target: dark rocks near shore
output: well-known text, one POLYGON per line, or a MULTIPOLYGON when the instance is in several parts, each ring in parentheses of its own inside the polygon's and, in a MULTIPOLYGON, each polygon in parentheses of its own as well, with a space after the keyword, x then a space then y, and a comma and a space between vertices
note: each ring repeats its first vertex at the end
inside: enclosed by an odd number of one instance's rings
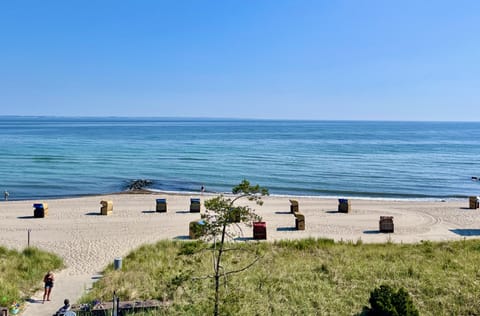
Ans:
POLYGON ((144 179, 135 179, 137 180, 132 180, 127 186, 126 190, 128 191, 132 191, 143 190, 153 184, 153 182, 152 180, 144 179))

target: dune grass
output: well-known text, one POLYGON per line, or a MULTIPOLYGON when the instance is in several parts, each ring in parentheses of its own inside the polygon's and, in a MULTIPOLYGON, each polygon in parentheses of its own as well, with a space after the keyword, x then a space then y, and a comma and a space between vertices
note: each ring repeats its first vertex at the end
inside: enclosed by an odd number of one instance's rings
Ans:
MULTIPOLYGON (((222 289, 220 315, 359 315, 367 304, 370 292, 381 284, 386 284, 395 288, 404 287, 411 295, 421 315, 480 315, 480 240, 466 240, 454 242, 407 244, 392 244, 335 243, 330 240, 305 239, 292 241, 280 241, 272 243, 246 243, 235 245, 249 251, 230 251, 225 261, 227 269, 234 269, 246 264, 252 259, 251 250, 263 255, 261 260, 247 271, 229 276, 226 286, 222 289)), ((167 309, 137 315, 212 315, 213 280, 200 278, 212 273, 212 259, 209 251, 202 251, 207 245, 201 242, 162 241, 156 244, 143 246, 125 257, 122 271, 114 271, 112 265, 107 268, 104 276, 81 301, 88 302, 94 299, 109 300, 115 290, 122 300, 148 299, 158 299, 170 302, 167 309)))
POLYGON ((21 302, 25 300, 32 294, 42 286, 43 275, 50 270, 55 270, 63 267, 63 260, 59 257, 53 254, 32 247, 26 248, 20 252, 16 250, 9 249, 0 246, 0 306, 8 306, 15 302, 21 302))

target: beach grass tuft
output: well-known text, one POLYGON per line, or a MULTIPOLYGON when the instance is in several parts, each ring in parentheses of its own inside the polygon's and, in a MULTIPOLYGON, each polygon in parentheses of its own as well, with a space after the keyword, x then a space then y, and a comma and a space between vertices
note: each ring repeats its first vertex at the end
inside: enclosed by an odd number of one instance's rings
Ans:
POLYGON ((43 277, 47 271, 61 269, 64 265, 62 259, 56 255, 31 247, 26 248, 21 251, 10 249, 0 246, 0 306, 8 306, 15 302, 21 302, 27 299, 32 294, 39 289, 42 284, 43 277))

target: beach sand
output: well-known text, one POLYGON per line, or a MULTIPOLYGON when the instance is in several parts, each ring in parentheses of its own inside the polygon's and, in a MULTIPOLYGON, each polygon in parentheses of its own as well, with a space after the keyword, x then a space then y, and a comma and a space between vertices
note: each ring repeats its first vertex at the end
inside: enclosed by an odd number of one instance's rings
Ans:
MULTIPOLYGON (((188 222, 201 218, 198 213, 189 213, 190 197, 199 198, 203 201, 214 196, 207 194, 202 195, 150 193, 146 194, 117 194, 37 201, 10 201, 0 202, 0 244, 10 248, 22 249, 27 246, 27 230, 31 229, 30 245, 58 254, 63 258, 67 267, 61 271, 56 271, 56 282, 52 292, 52 301, 41 304, 43 291, 37 292, 27 304, 23 316, 50 316, 62 305, 65 297, 74 302, 101 276, 100 272, 117 257, 123 257, 142 244, 153 243, 162 239, 188 239, 188 222), (44 218, 33 218, 32 203, 47 202, 49 206, 48 216, 44 218), (113 200, 113 214, 106 216, 100 215, 100 200, 113 200), (155 198, 167 198, 168 213, 155 213, 155 198)), ((338 201, 334 199, 303 197, 294 197, 299 203, 299 211, 305 215, 305 231, 295 231, 295 218, 290 212, 290 197, 269 197, 264 198, 264 206, 257 206, 245 200, 241 203, 252 205, 267 224, 267 237, 269 241, 281 239, 296 239, 310 237, 369 243, 381 243, 389 241, 397 243, 415 243, 423 240, 440 241, 480 237, 480 210, 468 209, 468 200, 444 201, 403 201, 350 199, 352 211, 347 214, 337 212, 338 201), (379 216, 394 216, 395 231, 392 235, 379 232, 379 216)), ((252 228, 245 228, 241 243, 252 239, 252 228)))

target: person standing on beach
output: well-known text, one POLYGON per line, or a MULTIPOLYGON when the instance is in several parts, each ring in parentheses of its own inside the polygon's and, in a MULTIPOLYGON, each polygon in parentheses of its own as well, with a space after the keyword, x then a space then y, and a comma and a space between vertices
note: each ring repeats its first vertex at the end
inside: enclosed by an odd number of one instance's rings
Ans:
POLYGON ((45 301, 46 298, 48 302, 49 300, 50 302, 50 297, 51 291, 53 287, 54 283, 54 274, 50 271, 44 276, 44 280, 43 281, 45 285, 44 287, 43 304, 45 301))
POLYGON ((201 193, 203 194, 205 191, 205 187, 203 184, 201 187, 201 193))
POLYGON ((7 201, 8 201, 9 193, 10 192, 6 191, 4 193, 4 200, 7 201))

